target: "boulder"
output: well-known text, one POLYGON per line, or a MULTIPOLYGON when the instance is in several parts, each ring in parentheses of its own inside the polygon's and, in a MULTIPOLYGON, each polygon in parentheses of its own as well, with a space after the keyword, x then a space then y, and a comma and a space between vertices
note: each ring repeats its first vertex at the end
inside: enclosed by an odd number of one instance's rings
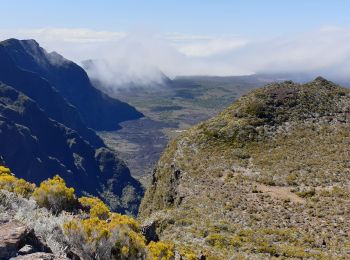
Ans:
MULTIPOLYGON (((11 257, 15 257, 19 255, 34 255, 31 253, 35 252, 52 253, 51 249, 44 243, 40 237, 35 234, 33 229, 28 228, 25 224, 15 220, 12 220, 5 223, 0 223, 0 259, 10 259, 11 257)), ((41 258, 28 258, 31 259, 43 259, 41 258)))
POLYGON ((25 255, 30 254, 34 252, 34 250, 33 246, 29 245, 25 245, 25 246, 21 248, 18 252, 18 255, 25 255))
POLYGON ((17 221, 12 221, 0 225, 0 259, 7 259, 16 255, 19 249, 24 246, 24 240, 32 230, 31 230, 23 224, 17 221))

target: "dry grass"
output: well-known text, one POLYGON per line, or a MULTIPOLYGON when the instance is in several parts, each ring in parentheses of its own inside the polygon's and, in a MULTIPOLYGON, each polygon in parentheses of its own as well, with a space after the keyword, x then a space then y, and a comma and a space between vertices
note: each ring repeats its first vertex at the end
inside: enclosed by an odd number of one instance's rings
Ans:
POLYGON ((350 216, 350 163, 349 159, 350 127, 348 116, 350 105, 350 96, 349 91, 322 79, 318 79, 306 85, 298 85, 290 82, 268 86, 253 92, 242 98, 217 117, 191 129, 170 144, 155 169, 154 180, 142 203, 140 216, 145 219, 149 217, 159 220, 159 230, 162 239, 168 239, 195 249, 209 252, 220 259, 227 259, 231 257, 264 258, 274 257, 328 259, 349 257, 350 243, 349 233, 350 225, 347 220, 350 216))

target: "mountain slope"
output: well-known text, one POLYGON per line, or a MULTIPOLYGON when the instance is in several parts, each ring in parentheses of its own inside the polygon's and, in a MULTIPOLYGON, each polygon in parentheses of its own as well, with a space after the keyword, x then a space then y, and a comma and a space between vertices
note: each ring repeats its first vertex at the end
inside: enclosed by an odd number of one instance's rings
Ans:
POLYGON ((170 144, 160 160, 154 172, 152 183, 142 202, 140 214, 144 219, 152 219, 157 221, 161 238, 175 241, 221 259, 227 259, 234 256, 257 259, 274 257, 315 258, 347 258, 350 246, 349 232, 350 200, 349 148, 350 136, 350 91, 322 78, 318 78, 312 82, 302 85, 289 82, 274 84, 255 90, 244 96, 216 117, 189 130, 170 144))
POLYGON ((136 180, 132 178, 128 169, 116 156, 113 152, 103 147, 96 150, 80 137, 78 133, 51 119, 37 105, 33 100, 9 86, 0 84, 0 153, 6 162, 19 177, 38 183, 47 178, 58 174, 65 178, 69 184, 75 188, 79 194, 85 192, 98 196, 106 193, 110 196, 105 200, 114 199, 114 208, 122 212, 127 210, 136 211, 142 192, 142 187, 136 180), (123 192, 132 197, 129 201, 122 202, 123 192))
POLYGON ((83 120, 87 126, 96 130, 112 130, 118 128, 118 123, 123 121, 136 119, 144 116, 133 107, 116 99, 111 98, 99 90, 93 87, 85 71, 78 65, 64 58, 60 55, 54 52, 48 54, 35 40, 25 40, 21 41, 14 39, 10 39, 0 43, 17 66, 25 70, 33 72, 45 79, 60 92, 63 97, 76 107, 83 120))
POLYGON ((88 140, 90 144, 96 147, 100 147, 104 146, 102 140, 91 130, 86 127, 82 121, 75 107, 70 104, 45 80, 35 73, 24 70, 17 67, 13 60, 8 54, 4 47, 0 43, 0 81, 15 88, 32 99, 35 100, 39 107, 44 110, 49 117, 77 131, 84 139, 88 140))

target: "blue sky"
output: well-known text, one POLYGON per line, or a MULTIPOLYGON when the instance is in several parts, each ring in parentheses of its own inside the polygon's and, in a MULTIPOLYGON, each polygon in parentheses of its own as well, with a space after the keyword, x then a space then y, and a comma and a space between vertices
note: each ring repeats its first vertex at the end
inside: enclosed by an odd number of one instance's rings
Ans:
POLYGON ((5 0, 0 0, 1 14, 0 39, 13 38, 27 39, 34 38, 48 51, 56 51, 68 58, 79 63, 84 60, 91 59, 104 60, 94 71, 89 71, 90 75, 113 84, 118 81, 122 84, 130 80, 149 81, 157 80, 159 70, 172 77, 179 75, 239 75, 263 72, 303 72, 325 75, 350 75, 350 0, 164 0, 5 0))
POLYGON ((305 31, 327 25, 350 26, 349 12, 350 8, 350 1, 342 0, 242 0, 238 1, 232 0, 48 0, 1 0, 1 28, 40 28, 44 27, 85 28, 96 30, 102 30, 123 31, 143 27, 162 32, 178 32, 190 34, 231 35, 245 35, 249 36, 276 35, 292 32, 305 31))

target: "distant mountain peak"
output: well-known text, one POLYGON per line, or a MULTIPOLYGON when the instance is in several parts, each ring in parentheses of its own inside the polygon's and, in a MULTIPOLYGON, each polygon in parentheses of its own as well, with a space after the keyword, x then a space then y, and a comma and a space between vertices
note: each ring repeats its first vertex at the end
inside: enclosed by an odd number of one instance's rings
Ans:
POLYGON ((0 43, 3 45, 10 45, 15 46, 22 45, 29 46, 35 46, 39 47, 39 43, 35 40, 33 39, 29 39, 21 40, 13 38, 12 38, 5 40, 0 43))
POLYGON ((140 183, 131 176, 128 167, 104 143, 91 128, 100 129, 113 129, 118 128, 118 123, 124 120, 137 118, 143 115, 129 105, 109 97, 92 86, 88 77, 84 70, 76 64, 65 59, 60 55, 54 52, 48 54, 35 40, 22 40, 10 39, 0 43, 0 155, 19 177, 38 183, 48 177, 59 174, 65 177, 68 183, 76 189, 78 193, 86 192, 95 196, 103 196, 102 193, 109 193, 105 200, 110 199, 110 195, 114 194, 112 199, 122 198, 125 191, 131 187, 134 191, 134 200, 121 205, 114 202, 115 210, 126 211, 136 213, 143 190, 140 183), (63 63, 55 61, 68 61, 63 63))
POLYGON ((126 103, 114 98, 110 97, 93 86, 85 70, 73 62, 66 59, 58 53, 54 52, 49 53, 44 49, 34 40, 22 40, 10 39, 2 42, 0 44, 18 67, 24 70, 32 72, 47 80, 68 102, 75 106, 83 120, 87 126, 96 130, 109 130, 121 128, 118 123, 128 120, 138 119, 144 115, 138 111, 133 107, 126 103))
POLYGON ((314 83, 323 84, 323 85, 326 84, 334 84, 333 82, 328 80, 325 78, 321 76, 316 77, 313 81, 314 83))

